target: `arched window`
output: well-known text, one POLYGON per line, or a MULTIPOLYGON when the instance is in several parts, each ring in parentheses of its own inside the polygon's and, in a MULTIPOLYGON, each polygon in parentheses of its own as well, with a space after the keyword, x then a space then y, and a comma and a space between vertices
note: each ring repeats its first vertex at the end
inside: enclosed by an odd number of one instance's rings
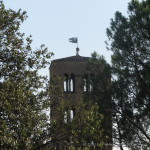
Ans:
POLYGON ((85 73, 83 81, 84 83, 83 89, 85 93, 86 92, 88 91, 88 74, 86 74, 85 73))
POLYGON ((87 90, 87 82, 85 78, 84 79, 84 92, 88 91, 87 90))
POLYGON ((67 90, 66 86, 67 84, 65 79, 64 84, 64 89, 65 93, 67 90))
POLYGON ((75 90, 75 79, 74 74, 71 74, 70 77, 70 92, 74 92, 75 90))
POLYGON ((64 114, 64 122, 67 123, 67 119, 68 115, 67 117, 67 111, 65 111, 64 114))
POLYGON ((94 74, 90 74, 89 85, 89 91, 93 91, 93 84, 94 74))
POLYGON ((64 74, 65 79, 64 80, 64 92, 68 92, 69 90, 69 76, 66 72, 66 74, 64 74))
POLYGON ((70 111, 70 121, 72 121, 75 116, 75 110, 72 106, 72 109, 70 111))
POLYGON ((92 85, 91 81, 90 79, 89 90, 89 91, 93 91, 93 83, 92 85))
POLYGON ((73 110, 70 110, 70 121, 72 121, 74 117, 74 113, 73 110))
POLYGON ((70 83, 70 91, 73 92, 73 80, 71 78, 70 83))

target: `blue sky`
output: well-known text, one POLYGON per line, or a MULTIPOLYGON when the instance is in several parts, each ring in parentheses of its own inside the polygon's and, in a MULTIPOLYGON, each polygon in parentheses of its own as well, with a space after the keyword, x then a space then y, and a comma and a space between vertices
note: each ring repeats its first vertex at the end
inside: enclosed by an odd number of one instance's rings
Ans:
POLYGON ((33 42, 32 46, 34 50, 42 44, 46 45, 50 51, 54 52, 55 56, 51 59, 55 59, 65 57, 72 56, 76 54, 76 44, 68 42, 69 38, 78 36, 80 52, 79 52, 81 56, 90 56, 93 51, 97 51, 100 55, 104 55, 107 61, 110 62, 110 58, 111 52, 106 50, 106 46, 104 41, 107 40, 106 32, 106 28, 110 26, 110 19, 113 18, 116 11, 121 11, 125 16, 127 13, 127 8, 129 0, 4 0, 6 8, 11 8, 15 10, 21 9, 27 11, 28 19, 22 24, 21 29, 22 32, 26 33, 26 37, 31 34, 33 37, 33 42))

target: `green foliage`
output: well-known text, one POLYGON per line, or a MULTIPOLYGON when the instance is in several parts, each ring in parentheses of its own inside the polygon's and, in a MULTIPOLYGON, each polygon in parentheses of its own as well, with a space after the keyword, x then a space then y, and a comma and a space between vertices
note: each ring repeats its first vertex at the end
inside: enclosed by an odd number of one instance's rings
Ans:
POLYGON ((26 38, 23 33, 20 33, 19 29, 21 24, 27 17, 26 12, 23 12, 20 10, 16 12, 10 9, 6 9, 2 1, 0 1, 0 122, 1 126, 0 131, 0 137, 1 149, 13 149, 17 150, 24 149, 26 150, 31 149, 43 143, 44 139, 40 137, 46 134, 47 121, 48 119, 44 111, 48 107, 48 103, 49 99, 47 95, 47 86, 48 82, 47 78, 38 74, 40 69, 45 68, 52 53, 48 53, 47 48, 43 45, 35 51, 32 50, 31 45, 32 41, 31 36, 26 38))
POLYGON ((120 140, 120 144, 125 143, 138 142, 146 144, 150 143, 150 97, 150 36, 150 0, 147 0, 140 2, 136 0, 132 0, 128 6, 128 17, 123 16, 120 12, 116 12, 115 18, 111 20, 111 24, 109 29, 107 29, 107 33, 109 41, 108 43, 108 49, 113 52, 112 59, 112 71, 114 76, 113 85, 113 94, 115 117, 115 123, 117 119, 118 128, 116 131, 118 136, 120 140))
POLYGON ((103 138, 106 144, 107 143, 111 143, 112 141, 112 125, 111 114, 112 109, 111 102, 111 68, 109 64, 106 61, 103 56, 98 55, 95 51, 93 54, 92 52, 92 56, 89 61, 87 65, 87 70, 91 73, 92 71, 93 77, 91 78, 92 86, 93 84, 93 89, 91 92, 85 93, 85 97, 84 98, 86 102, 88 101, 89 103, 96 104, 99 106, 99 113, 103 114, 104 118, 102 122, 103 131, 103 138))
MULTIPOLYGON (((91 54, 91 57, 89 61, 88 62, 87 66, 87 70, 93 74, 93 78, 92 76, 91 81, 93 84, 93 89, 91 93, 87 93, 85 94, 89 97, 84 98, 86 99, 91 96, 91 101, 93 98, 93 101, 97 103, 100 107, 101 108, 103 108, 102 106, 104 103, 105 102, 111 99, 110 97, 110 93, 111 77, 111 71, 110 66, 106 61, 103 56, 98 55, 95 51, 94 53, 91 54)), ((105 109, 106 106, 104 106, 104 109, 105 109)))
POLYGON ((106 138, 103 134, 103 130, 102 126, 103 116, 99 111, 99 107, 95 104, 93 106, 93 104, 88 106, 87 103, 83 103, 83 101, 78 101, 74 103, 72 103, 69 99, 69 93, 67 97, 62 88, 63 79, 62 78, 57 76, 53 76, 51 79, 50 88, 50 99, 51 117, 50 126, 47 131, 48 134, 43 138, 45 139, 44 143, 36 147, 34 150, 45 149, 68 149, 72 150, 75 149, 79 149, 77 150, 83 149, 87 150, 92 148, 96 149, 100 149, 104 146, 104 142, 106 138), (74 106, 75 110, 75 113, 73 119, 71 119, 70 112, 73 108, 74 106))
MULTIPOLYGON (((51 123, 51 127, 50 131, 52 138, 51 142, 50 140, 51 145, 53 148, 56 147, 60 149, 66 148, 73 149, 90 149, 92 146, 93 148, 92 143, 95 143, 95 147, 98 149, 102 148, 102 147, 104 143, 103 130, 102 125, 103 115, 99 113, 99 107, 96 105, 91 105, 93 106, 87 108, 87 105, 83 104, 83 102, 78 102, 80 103, 76 104, 77 110, 76 109, 77 112, 72 121, 65 122, 64 119, 64 117, 60 119, 54 120, 51 123)), ((61 100, 60 103, 59 110, 56 110, 61 114, 66 111, 66 102, 65 100, 61 100)))

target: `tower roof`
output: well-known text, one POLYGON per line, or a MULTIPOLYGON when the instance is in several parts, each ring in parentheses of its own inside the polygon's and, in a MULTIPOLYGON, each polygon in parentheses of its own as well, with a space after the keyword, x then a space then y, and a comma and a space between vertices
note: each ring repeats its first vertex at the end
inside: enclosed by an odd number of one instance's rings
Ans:
POLYGON ((58 59, 53 60, 53 62, 57 61, 62 62, 80 62, 87 61, 91 58, 90 57, 86 57, 77 55, 76 56, 72 56, 58 59))

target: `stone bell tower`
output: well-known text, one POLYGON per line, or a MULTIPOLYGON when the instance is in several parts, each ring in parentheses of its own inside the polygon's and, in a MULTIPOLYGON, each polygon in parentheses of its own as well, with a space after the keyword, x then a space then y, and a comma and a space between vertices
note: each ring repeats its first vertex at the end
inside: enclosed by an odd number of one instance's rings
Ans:
MULTIPOLYGON (((91 88, 85 83, 84 82, 84 86, 82 86, 84 81, 85 82, 86 82, 84 78, 85 74, 89 73, 88 72, 86 69, 86 66, 88 61, 90 57, 84 57, 79 55, 79 49, 77 46, 76 51, 76 55, 59 59, 57 59, 52 61, 50 67, 50 79, 51 79, 55 76, 63 78, 60 81, 59 86, 62 87, 63 94, 65 98, 66 99, 70 102, 71 102, 72 107, 75 107, 74 106, 76 102, 82 99, 83 95, 83 93, 89 90, 93 90, 88 88, 91 88)), ((51 111, 51 118, 54 119, 55 119, 55 115, 53 109, 51 111)), ((73 108, 72 110, 73 112, 71 113, 75 114, 75 109, 73 108)))
MULTIPOLYGON (((56 80, 52 83, 55 87, 51 87, 52 85, 50 85, 50 86, 53 91, 53 88, 54 88, 54 92, 51 96, 51 99, 54 95, 55 99, 54 97, 55 103, 54 101, 53 107, 51 104, 51 120, 57 120, 57 118, 61 115, 58 115, 56 111, 55 112, 57 105, 57 101, 59 101, 63 94, 63 96, 67 102, 68 101, 70 105, 69 112, 69 114, 67 109, 66 119, 65 117, 65 113, 64 112, 60 118, 62 119, 62 120, 67 122, 72 120, 74 115, 76 114, 76 103, 83 99, 83 97, 84 93, 88 93, 94 91, 94 86, 92 82, 88 82, 94 77, 94 73, 87 70, 87 64, 90 58, 91 57, 87 57, 81 56, 79 54, 79 49, 77 46, 76 51, 76 55, 59 59, 54 60, 51 62, 50 69, 50 81, 51 83, 55 77, 56 80), (59 94, 62 93, 62 95, 59 94), (58 79, 61 78, 60 80, 58 79)), ((107 130, 111 137, 111 131, 112 126, 111 119, 111 113, 107 113, 109 114, 106 114, 106 125, 108 126, 108 130, 107 130)), ((108 79, 108 85, 112 84, 111 83, 110 79, 108 79)), ((111 105, 107 105, 104 109, 107 109, 111 105)), ((109 150, 112 150, 112 147, 110 146, 109 150)), ((109 99, 107 103, 108 104, 111 100, 109 99)), ((110 138, 110 142, 111 142, 111 138, 110 138)))

